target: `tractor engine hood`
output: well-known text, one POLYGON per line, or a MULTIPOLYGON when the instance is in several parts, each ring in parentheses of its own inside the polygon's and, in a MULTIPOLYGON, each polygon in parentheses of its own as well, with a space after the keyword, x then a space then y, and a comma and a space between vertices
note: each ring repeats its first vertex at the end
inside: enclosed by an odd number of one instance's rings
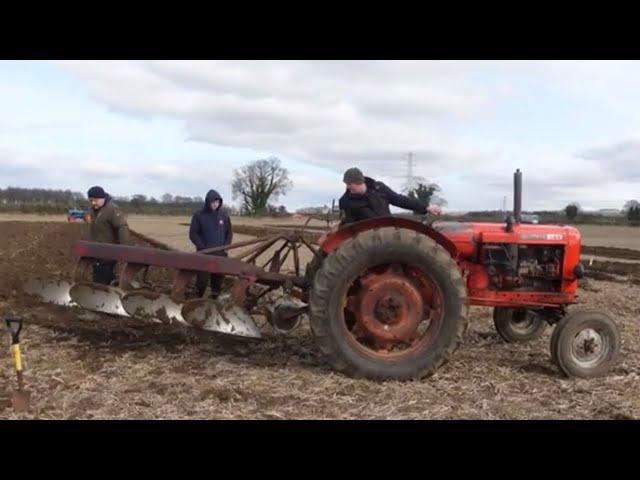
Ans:
POLYGON ((573 250, 579 259, 579 254, 581 235, 575 227, 555 225, 517 224, 512 225, 512 231, 508 232, 504 223, 447 222, 436 222, 431 226, 455 244, 460 258, 471 259, 477 251, 478 245, 484 243, 512 243, 533 245, 537 244, 542 245, 566 245, 568 249, 573 250))

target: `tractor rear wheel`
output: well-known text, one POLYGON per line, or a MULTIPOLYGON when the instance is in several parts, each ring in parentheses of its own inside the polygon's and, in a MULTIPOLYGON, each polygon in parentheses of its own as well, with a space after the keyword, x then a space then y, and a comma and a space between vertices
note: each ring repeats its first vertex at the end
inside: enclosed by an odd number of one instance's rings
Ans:
POLYGON ((593 310, 581 310, 567 315, 559 321, 552 335, 550 345, 552 359, 564 374, 571 377, 591 378, 604 375, 609 372, 616 362, 619 355, 621 344, 619 329, 613 320, 607 315, 601 312, 593 310))
POLYGON ((500 336, 508 343, 519 342, 528 342, 537 339, 546 331, 547 323, 544 319, 530 310, 525 308, 515 308, 495 307, 493 313, 493 318, 495 327, 500 336))
POLYGON ((320 254, 313 256, 311 260, 307 265, 305 271, 305 279, 310 283, 308 284, 313 284, 313 281, 317 272, 320 268, 324 259, 320 254))
POLYGON ((457 264, 446 250, 430 238, 417 232, 394 228, 382 228, 364 232, 346 241, 324 259, 315 275, 310 297, 310 324, 321 353, 336 370, 352 376, 376 379, 414 379, 428 376, 449 359, 461 342, 468 323, 468 301, 466 287, 457 264))

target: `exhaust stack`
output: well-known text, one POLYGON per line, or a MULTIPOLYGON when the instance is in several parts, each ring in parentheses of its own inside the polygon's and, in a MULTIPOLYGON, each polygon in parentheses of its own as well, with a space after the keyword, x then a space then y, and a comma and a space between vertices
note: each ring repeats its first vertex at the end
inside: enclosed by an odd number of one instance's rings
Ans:
POLYGON ((519 224, 521 223, 522 199, 522 173, 518 168, 514 174, 514 204, 513 215, 514 223, 519 224))

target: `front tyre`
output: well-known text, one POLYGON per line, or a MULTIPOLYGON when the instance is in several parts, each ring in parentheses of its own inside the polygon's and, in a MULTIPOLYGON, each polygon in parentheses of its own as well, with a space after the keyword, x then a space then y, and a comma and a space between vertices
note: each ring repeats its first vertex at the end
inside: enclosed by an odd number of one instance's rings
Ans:
POLYGON ((604 313, 592 310, 582 310, 568 315, 559 321, 551 338, 550 346, 552 359, 564 374, 571 377, 590 378, 606 375, 613 367, 619 356, 621 344, 620 332, 614 321, 604 313))
POLYGON ((547 326, 546 320, 529 309, 523 308, 516 308, 494 307, 493 318, 495 327, 500 336, 508 343, 518 343, 529 342, 538 338, 543 334, 547 326))

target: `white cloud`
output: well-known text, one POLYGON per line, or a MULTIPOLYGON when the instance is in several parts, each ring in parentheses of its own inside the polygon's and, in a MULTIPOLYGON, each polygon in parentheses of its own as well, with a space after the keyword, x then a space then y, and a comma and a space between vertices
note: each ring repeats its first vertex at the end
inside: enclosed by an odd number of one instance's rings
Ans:
POLYGON ((0 149, 0 173, 7 175, 11 173, 21 173, 38 171, 41 167, 41 160, 36 156, 22 153, 18 155, 5 149, 0 149))
POLYGON ((640 140, 635 139, 615 143, 610 145, 595 147, 581 152, 578 156, 587 160, 592 160, 597 162, 605 168, 608 173, 620 181, 631 180, 640 181, 640 140))
MULTIPOLYGON (((561 165, 554 167, 542 169, 535 169, 523 172, 523 208, 533 210, 559 209, 571 202, 576 201, 586 208, 620 208, 627 198, 634 195, 632 184, 620 184, 613 172, 595 163, 589 162, 579 169, 561 165)), ((472 196, 479 192, 483 195, 489 195, 493 194, 494 202, 490 208, 499 209, 499 200, 506 195, 508 199, 508 209, 512 206, 513 180, 513 171, 506 171, 501 174, 485 172, 477 172, 471 175, 461 175, 460 180, 466 184, 475 185, 472 196)))
POLYGON ((124 169, 122 164, 105 161, 89 159, 80 163, 79 165, 74 165, 72 170, 75 172, 80 172, 84 175, 103 179, 103 178, 112 179, 126 177, 129 173, 124 169))
POLYGON ((383 71, 379 64, 367 62, 260 62, 95 62, 91 63, 63 62, 63 67, 86 81, 93 95, 114 110, 145 116, 166 116, 183 120, 188 138, 220 145, 266 150, 292 159, 340 170, 344 162, 365 164, 370 161, 396 159, 408 149, 432 158, 435 168, 477 155, 482 156, 483 152, 449 136, 435 127, 435 122, 442 118, 459 119, 481 110, 486 102, 485 94, 468 86, 448 87, 437 67, 422 63, 421 75, 403 75, 409 65, 386 63, 383 71), (336 72, 346 70, 352 77, 337 76, 336 72))
MULTIPOLYGON (((86 86, 90 97, 113 112, 151 120, 147 125, 115 114, 94 124, 66 114, 64 121, 74 120, 83 125, 68 129, 67 143, 75 140, 72 136, 86 137, 84 152, 94 152, 85 159, 47 155, 48 161, 77 182, 104 178, 128 194, 139 192, 156 195, 166 192, 192 195, 213 186, 229 199, 232 170, 256 154, 282 157, 294 180, 294 189, 279 202, 297 206, 326 201, 342 193, 341 172, 353 165, 399 189, 407 172, 403 154, 413 150, 416 160, 414 173, 439 182, 452 208, 490 208, 511 190, 511 174, 517 165, 525 170, 525 195, 529 204, 554 208, 566 201, 618 202, 619 195, 632 196, 633 185, 620 183, 626 179, 640 179, 633 161, 640 150, 632 130, 640 105, 629 96, 640 80, 640 63, 621 62, 491 61, 378 62, 374 61, 101 61, 56 63, 86 86), (202 159, 210 145, 232 147, 234 152, 246 152, 246 160, 218 158, 196 162, 189 152, 202 159), (631 140, 616 143, 612 133, 631 140), (136 152, 145 157, 144 164, 137 165, 136 152), (619 131, 618 125, 627 123, 630 130, 619 131), (98 132, 103 136, 93 144, 98 132)), ((34 176, 38 168, 31 155, 14 151, 9 159, 0 157, 0 174, 34 176)), ((30 126, 39 127, 26 111, 20 128, 0 117, 0 133, 28 132, 30 126)))

